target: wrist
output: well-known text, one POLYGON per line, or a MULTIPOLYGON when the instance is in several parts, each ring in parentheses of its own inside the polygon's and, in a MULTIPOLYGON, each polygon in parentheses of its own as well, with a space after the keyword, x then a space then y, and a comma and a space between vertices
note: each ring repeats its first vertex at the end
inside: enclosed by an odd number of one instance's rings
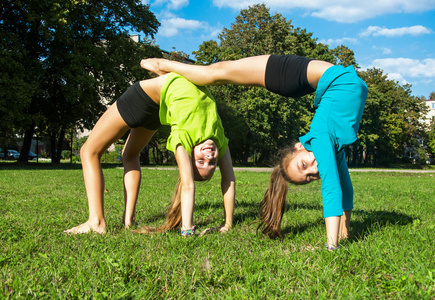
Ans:
POLYGON ((330 251, 336 250, 340 249, 339 248, 338 244, 337 246, 331 245, 326 244, 326 249, 330 251))
POLYGON ((181 235, 183 236, 187 236, 194 235, 195 233, 195 226, 191 227, 193 228, 187 229, 181 229, 181 235))

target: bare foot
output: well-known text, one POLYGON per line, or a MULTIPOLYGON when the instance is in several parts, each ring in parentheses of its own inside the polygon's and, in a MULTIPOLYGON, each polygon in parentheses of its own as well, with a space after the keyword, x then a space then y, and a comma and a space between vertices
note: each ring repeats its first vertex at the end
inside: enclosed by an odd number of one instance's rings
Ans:
POLYGON ((100 224, 96 226, 92 226, 88 220, 87 222, 72 228, 64 231, 64 233, 75 234, 81 234, 86 233, 93 232, 97 233, 102 234, 106 233, 106 227, 104 223, 104 225, 100 224))
POLYGON ((150 58, 146 59, 142 59, 140 64, 142 68, 146 69, 155 73, 159 75, 163 75, 169 73, 160 69, 160 59, 156 58, 150 58))
POLYGON ((224 226, 219 226, 221 227, 209 228, 206 229, 199 235, 202 236, 213 233, 217 232, 224 233, 228 232, 229 228, 224 226))
POLYGON ((339 241, 346 240, 349 238, 349 232, 348 228, 344 227, 342 228, 340 228, 340 233, 339 231, 338 239, 339 241))
POLYGON ((138 224, 135 220, 135 216, 134 214, 129 218, 125 218, 125 211, 123 214, 122 221, 124 225, 125 229, 129 229, 130 227, 134 227, 138 226, 138 224))
POLYGON ((124 228, 127 229, 129 229, 134 228, 138 226, 138 223, 134 221, 133 222, 127 223, 124 224, 124 228))

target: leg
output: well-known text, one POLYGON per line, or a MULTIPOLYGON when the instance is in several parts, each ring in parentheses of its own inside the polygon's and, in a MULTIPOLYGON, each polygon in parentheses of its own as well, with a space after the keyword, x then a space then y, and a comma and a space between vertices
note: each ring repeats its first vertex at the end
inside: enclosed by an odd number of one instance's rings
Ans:
POLYGON ((194 83, 200 85, 220 85, 229 83, 234 84, 252 86, 258 86, 265 87, 265 74, 266 66, 270 55, 249 57, 237 60, 220 62, 206 66, 193 65, 162 59, 146 59, 141 61, 141 67, 149 70, 161 75, 171 72, 176 72, 194 83))
POLYGON ((141 151, 149 142, 156 131, 151 131, 142 127, 132 129, 129 136, 127 139, 122 155, 122 159, 124 167, 124 184, 125 206, 123 217, 124 226, 127 228, 135 223, 135 209, 138 196, 141 179, 141 173, 139 157, 141 151))
POLYGON ((104 179, 100 162, 100 158, 109 146, 125 134, 130 127, 124 122, 119 113, 115 103, 106 111, 98 121, 85 144, 82 147, 80 152, 82 163, 83 173, 88 200, 89 212, 89 216, 88 221, 71 229, 65 230, 65 232, 74 234, 85 233, 92 231, 99 233, 105 233, 106 229, 106 225, 104 215, 104 179))
POLYGON ((338 237, 340 225, 340 217, 332 216, 334 217, 329 217, 325 218, 326 231, 327 235, 327 244, 329 248, 336 248, 338 245, 338 237))
POLYGON ((352 210, 347 210, 349 211, 344 211, 343 215, 341 216, 339 232, 339 239, 347 239, 349 235, 349 232, 350 222, 352 210))

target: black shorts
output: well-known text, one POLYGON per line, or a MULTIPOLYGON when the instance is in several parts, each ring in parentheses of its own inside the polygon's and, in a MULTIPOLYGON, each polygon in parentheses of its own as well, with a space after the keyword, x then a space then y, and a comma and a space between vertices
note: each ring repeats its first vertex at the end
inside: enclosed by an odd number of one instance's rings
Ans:
POLYGON ((292 55, 271 55, 268 60, 265 73, 265 82, 266 88, 270 91, 283 96, 295 98, 300 97, 315 91, 308 82, 307 75, 307 69, 309 62, 313 59, 292 55))
POLYGON ((118 110, 121 116, 128 126, 132 128, 143 127, 149 130, 157 130, 161 125, 159 117, 159 105, 152 100, 140 86, 139 82, 136 82, 123 93, 116 101, 118 110))

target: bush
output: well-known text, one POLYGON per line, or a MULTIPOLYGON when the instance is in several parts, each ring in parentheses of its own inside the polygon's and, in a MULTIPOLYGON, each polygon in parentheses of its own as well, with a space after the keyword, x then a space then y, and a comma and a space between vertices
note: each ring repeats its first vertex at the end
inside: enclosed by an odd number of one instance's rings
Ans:
POLYGON ((113 163, 120 162, 121 160, 121 158, 119 156, 117 151, 113 151, 109 152, 106 152, 102 155, 101 160, 101 162, 109 163, 113 163))
POLYGON ((63 150, 61 154, 61 156, 63 160, 70 159, 72 155, 71 151, 69 150, 63 150))

